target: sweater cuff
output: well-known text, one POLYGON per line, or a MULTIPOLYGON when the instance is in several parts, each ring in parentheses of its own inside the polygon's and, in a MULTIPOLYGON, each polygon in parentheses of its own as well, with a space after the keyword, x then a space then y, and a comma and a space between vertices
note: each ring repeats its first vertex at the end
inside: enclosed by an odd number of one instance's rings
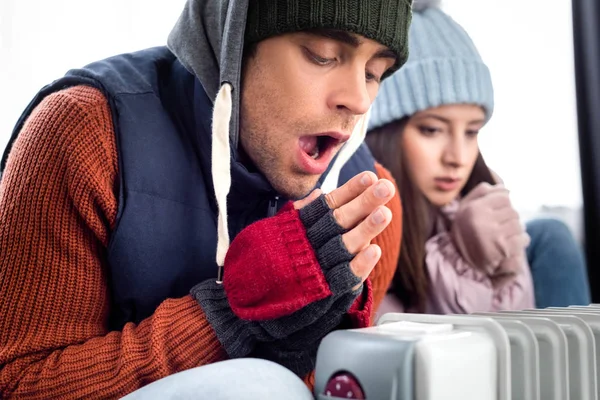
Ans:
POLYGON ((293 372, 299 377, 303 377, 315 368, 316 362, 316 357, 320 342, 307 344, 303 349, 290 349, 285 346, 280 346, 280 343, 270 344, 260 344, 255 352, 250 356, 275 362, 285 367, 293 372))
POLYGON ((348 311, 347 316, 351 326, 351 329, 364 328, 371 325, 371 316, 373 304, 373 293, 371 279, 367 279, 362 286, 362 292, 356 299, 348 311))
MULTIPOLYGON (((347 329, 363 327, 364 323, 358 322, 363 318, 362 314, 367 313, 367 325, 369 320, 370 307, 365 302, 365 284, 359 290, 343 294, 331 306, 330 310, 311 325, 306 324, 302 329, 288 336, 284 339, 268 343, 258 343, 256 351, 250 355, 276 362, 291 370, 299 376, 303 376, 315 367, 316 355, 319 346, 324 336, 337 329, 347 329)), ((309 305, 307 309, 300 311, 314 314, 309 308, 313 305, 309 305)))
POLYGON ((193 287, 190 292, 192 296, 199 304, 203 310, 208 321, 211 325, 218 339, 226 351, 230 358, 239 358, 248 356, 254 349, 256 344, 256 340, 251 334, 249 323, 238 318, 232 311, 222 286, 211 280, 207 280, 193 287))

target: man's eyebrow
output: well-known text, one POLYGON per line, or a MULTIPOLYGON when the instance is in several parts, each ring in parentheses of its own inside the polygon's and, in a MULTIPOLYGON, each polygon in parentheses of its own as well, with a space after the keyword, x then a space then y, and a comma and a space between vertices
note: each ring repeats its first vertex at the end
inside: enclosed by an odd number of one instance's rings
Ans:
POLYGON ((386 48, 379 51, 375 54, 373 58, 389 58, 396 59, 398 58, 396 53, 390 49, 388 48, 386 48))
MULTIPOLYGON (((307 33, 317 36, 337 41, 351 46, 357 49, 362 43, 361 38, 346 31, 331 29, 315 29, 310 31, 307 33)), ((397 59, 397 54, 387 47, 383 49, 378 51, 372 58, 388 58, 397 59)))
POLYGON ((362 43, 362 40, 358 36, 353 35, 346 31, 330 29, 314 29, 307 32, 307 33, 325 38, 334 40, 342 43, 347 44, 355 48, 359 47, 362 43))

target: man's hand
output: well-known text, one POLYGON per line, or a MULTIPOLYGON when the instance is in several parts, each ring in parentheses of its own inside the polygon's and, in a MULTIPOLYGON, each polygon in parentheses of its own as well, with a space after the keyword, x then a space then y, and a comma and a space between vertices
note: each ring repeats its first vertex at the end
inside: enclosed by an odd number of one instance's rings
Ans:
POLYGON ((233 240, 225 261, 223 285, 218 285, 211 279, 193 287, 191 294, 198 301, 222 344, 231 358, 249 355, 276 361, 302 376, 312 369, 319 342, 325 335, 345 322, 357 327, 368 326, 372 303, 370 284, 365 281, 381 257, 381 248, 369 242, 387 227, 392 218, 391 211, 385 206, 395 195, 395 186, 388 180, 379 180, 372 172, 363 172, 350 180, 345 185, 324 196, 318 189, 301 201, 286 204, 275 216, 260 220, 243 229, 233 240))
MULTIPOLYGON (((384 205, 391 200, 395 193, 395 188, 391 181, 380 179, 372 172, 365 172, 355 176, 345 184, 325 196, 326 203, 333 212, 334 218, 338 225, 347 231, 341 236, 347 251, 355 256, 350 265, 352 272, 364 282, 381 257, 381 249, 375 244, 371 244, 371 240, 384 230, 392 220, 391 211, 384 205)), ((306 198, 294 203, 295 209, 301 209, 320 196, 321 192, 318 188, 306 198)), ((353 289, 358 289, 360 284, 353 289)))

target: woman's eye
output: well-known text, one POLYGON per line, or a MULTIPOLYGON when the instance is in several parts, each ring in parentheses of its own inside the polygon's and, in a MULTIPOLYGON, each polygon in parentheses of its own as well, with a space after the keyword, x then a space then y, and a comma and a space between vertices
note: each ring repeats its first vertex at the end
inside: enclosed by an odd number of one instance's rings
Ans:
POLYGON ((436 133, 440 131, 438 128, 431 127, 425 126, 420 126, 419 129, 420 133, 424 135, 425 136, 432 136, 436 134, 436 133))

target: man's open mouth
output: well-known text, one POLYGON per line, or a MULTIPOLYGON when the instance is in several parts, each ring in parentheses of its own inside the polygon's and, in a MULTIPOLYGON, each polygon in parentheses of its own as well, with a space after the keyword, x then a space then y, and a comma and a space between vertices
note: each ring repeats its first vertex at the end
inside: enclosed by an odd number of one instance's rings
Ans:
POLYGON ((337 146, 341 142, 340 140, 328 135, 321 135, 317 136, 304 136, 299 139, 300 147, 312 158, 316 160, 319 159, 320 155, 326 154, 329 150, 337 146))

